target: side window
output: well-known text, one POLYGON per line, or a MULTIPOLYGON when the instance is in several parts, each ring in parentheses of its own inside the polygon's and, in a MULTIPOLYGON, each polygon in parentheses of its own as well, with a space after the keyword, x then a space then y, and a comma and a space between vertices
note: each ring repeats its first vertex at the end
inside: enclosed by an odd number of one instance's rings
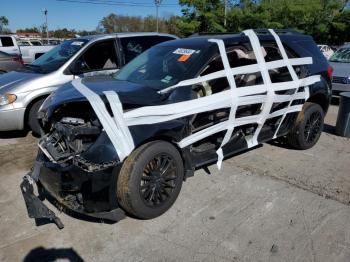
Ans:
MULTIPOLYGON (((234 46, 227 49, 227 55, 231 69, 232 68, 238 67, 257 63, 256 62, 255 56, 252 51, 247 50, 247 48, 243 46, 234 46)), ((198 96, 204 96, 213 94, 227 90, 231 87, 230 86, 226 77, 215 79, 203 82, 196 89, 198 96)), ((255 73, 236 75, 234 77, 237 87, 248 86, 259 84, 262 81, 260 72, 255 73)), ((215 58, 210 61, 206 67, 200 75, 203 76, 212 73, 220 71, 224 69, 221 57, 218 53, 215 58)))
MULTIPOLYGON (((222 77, 222 78, 215 79, 207 81, 205 81, 195 87, 194 90, 197 94, 198 97, 207 96, 212 94, 217 93, 226 89, 229 87, 229 84, 226 77, 222 77)), ((220 71, 224 69, 221 57, 222 56, 218 55, 211 60, 205 68, 199 76, 203 76, 220 71)))
POLYGON ((31 41, 31 43, 35 46, 42 46, 42 44, 38 41, 31 41))
POLYGON ((1 42, 3 47, 7 47, 14 46, 14 44, 11 37, 0 37, 1 42))
POLYGON ((82 55, 77 62, 81 68, 79 69, 83 72, 86 72, 98 70, 114 69, 117 68, 117 57, 114 42, 114 40, 109 40, 105 41, 102 41, 95 44, 88 48, 82 55))
POLYGON ((151 47, 159 43, 175 39, 167 36, 141 36, 139 37, 129 37, 121 38, 121 42, 122 48, 124 53, 125 63, 129 62, 137 56, 151 47))
MULTIPOLYGON (((249 43, 243 43, 240 45, 230 47, 226 50, 231 69, 232 68, 255 64, 257 63, 255 55, 249 43)), ((198 97, 205 96, 228 90, 230 87, 226 77, 202 82, 201 84, 194 87, 194 91, 196 91, 198 97)), ((244 74, 239 74, 234 76, 235 81, 237 88, 263 84, 262 76, 260 71, 257 72, 244 74)), ((282 56, 276 43, 271 41, 269 42, 262 42, 262 52, 266 62, 281 60, 282 56)), ((269 71, 272 83, 280 82, 291 81, 292 79, 287 67, 276 68, 269 71)), ((221 57, 218 53, 217 55, 205 68, 200 75, 203 76, 215 72, 224 70, 221 57)), ((298 57, 286 47, 285 48, 289 58, 298 57)), ((299 76, 301 69, 301 67, 293 67, 299 76)))

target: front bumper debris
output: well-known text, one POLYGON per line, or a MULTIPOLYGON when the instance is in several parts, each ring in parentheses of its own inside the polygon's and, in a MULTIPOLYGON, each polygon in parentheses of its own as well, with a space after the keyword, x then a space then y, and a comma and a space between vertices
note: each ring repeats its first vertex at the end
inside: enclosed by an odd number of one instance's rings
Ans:
POLYGON ((56 224, 60 230, 64 227, 61 221, 42 201, 45 199, 54 205, 58 210, 62 211, 68 215, 79 219, 109 223, 115 223, 127 217, 124 212, 119 206, 115 197, 114 182, 116 178, 111 174, 112 170, 105 171, 91 172, 85 171, 80 167, 73 165, 63 167, 59 164, 50 162, 40 150, 34 165, 33 171, 24 176, 23 180, 20 186, 28 212, 28 217, 36 219, 37 225, 48 220, 56 224), (36 187, 38 191, 38 196, 34 193, 36 187))
POLYGON ((30 175, 23 176, 23 180, 20 186, 22 193, 27 209, 28 215, 30 218, 39 219, 48 219, 54 223, 56 224, 59 229, 63 229, 64 227, 63 223, 61 221, 52 210, 51 210, 44 204, 42 202, 39 198, 39 197, 34 194, 34 188, 33 186, 35 182, 34 181, 30 175))

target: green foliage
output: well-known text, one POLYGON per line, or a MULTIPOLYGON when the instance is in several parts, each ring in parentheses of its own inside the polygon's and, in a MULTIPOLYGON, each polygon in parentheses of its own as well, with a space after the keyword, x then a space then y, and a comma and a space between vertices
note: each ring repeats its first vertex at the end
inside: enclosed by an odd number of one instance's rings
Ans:
POLYGON ((268 0, 254 1, 250 0, 232 1, 228 1, 227 24, 224 28, 224 1, 214 0, 209 1, 201 0, 180 0, 179 2, 182 7, 183 16, 179 18, 178 24, 180 33, 186 36, 198 32, 239 32, 246 29, 255 28, 293 29, 313 36, 316 41, 324 43, 339 44, 345 41, 350 41, 349 26, 350 28, 349 12, 341 12, 344 4, 342 0, 268 0))
POLYGON ((225 32, 226 30, 224 26, 223 27, 224 17, 223 18, 224 7, 223 2, 219 0, 180 0, 179 3, 182 7, 183 16, 179 18, 180 20, 179 26, 181 31, 183 35, 188 35, 199 32, 225 32))
POLYGON ((39 33, 41 32, 40 28, 36 27, 32 27, 30 28, 19 29, 15 31, 21 33, 26 32, 30 32, 39 33))
MULTIPOLYGON (((117 15, 117 14, 112 13, 107 16, 102 18, 100 22, 98 27, 99 31, 106 33, 119 32, 137 32, 156 31, 156 17, 152 16, 143 17, 117 15)), ((179 33, 178 29, 178 25, 179 21, 176 17, 173 16, 168 18, 159 18, 159 32, 179 33)))
POLYGON ((9 20, 4 16, 0 16, 0 33, 3 33, 7 31, 6 28, 6 27, 9 23, 9 20))

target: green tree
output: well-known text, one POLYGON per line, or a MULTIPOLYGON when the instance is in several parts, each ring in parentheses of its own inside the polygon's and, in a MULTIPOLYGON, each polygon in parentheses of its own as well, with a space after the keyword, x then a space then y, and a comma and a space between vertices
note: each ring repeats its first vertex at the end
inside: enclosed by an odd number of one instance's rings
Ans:
POLYGON ((2 33, 6 32, 6 27, 9 23, 9 20, 4 16, 0 16, 0 33, 2 33))
POLYGON ((189 35, 194 33, 203 32, 224 32, 226 31, 223 25, 224 17, 223 19, 224 8, 223 1, 219 0, 180 0, 179 3, 182 7, 182 11, 183 15, 178 23, 178 25, 183 35, 189 35))

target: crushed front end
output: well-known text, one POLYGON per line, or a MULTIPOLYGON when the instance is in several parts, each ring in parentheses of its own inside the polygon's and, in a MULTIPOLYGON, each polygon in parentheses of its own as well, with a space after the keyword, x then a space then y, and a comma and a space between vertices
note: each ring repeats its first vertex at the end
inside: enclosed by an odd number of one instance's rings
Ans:
MULTIPOLYGON (((35 181, 41 194, 46 196, 61 208, 68 211, 113 221, 117 221, 125 217, 124 213, 118 206, 115 190, 117 175, 121 165, 116 152, 111 142, 92 110, 84 110, 85 103, 81 104, 77 103, 57 109, 49 119, 45 118, 47 111, 42 109, 39 115, 43 132, 38 144, 39 148, 34 170, 24 180, 26 191, 33 191, 25 180, 35 181)), ((36 218, 41 215, 33 215, 33 209, 37 209, 38 205, 31 205, 29 199, 34 197, 23 194, 28 208, 29 216, 36 218)))

